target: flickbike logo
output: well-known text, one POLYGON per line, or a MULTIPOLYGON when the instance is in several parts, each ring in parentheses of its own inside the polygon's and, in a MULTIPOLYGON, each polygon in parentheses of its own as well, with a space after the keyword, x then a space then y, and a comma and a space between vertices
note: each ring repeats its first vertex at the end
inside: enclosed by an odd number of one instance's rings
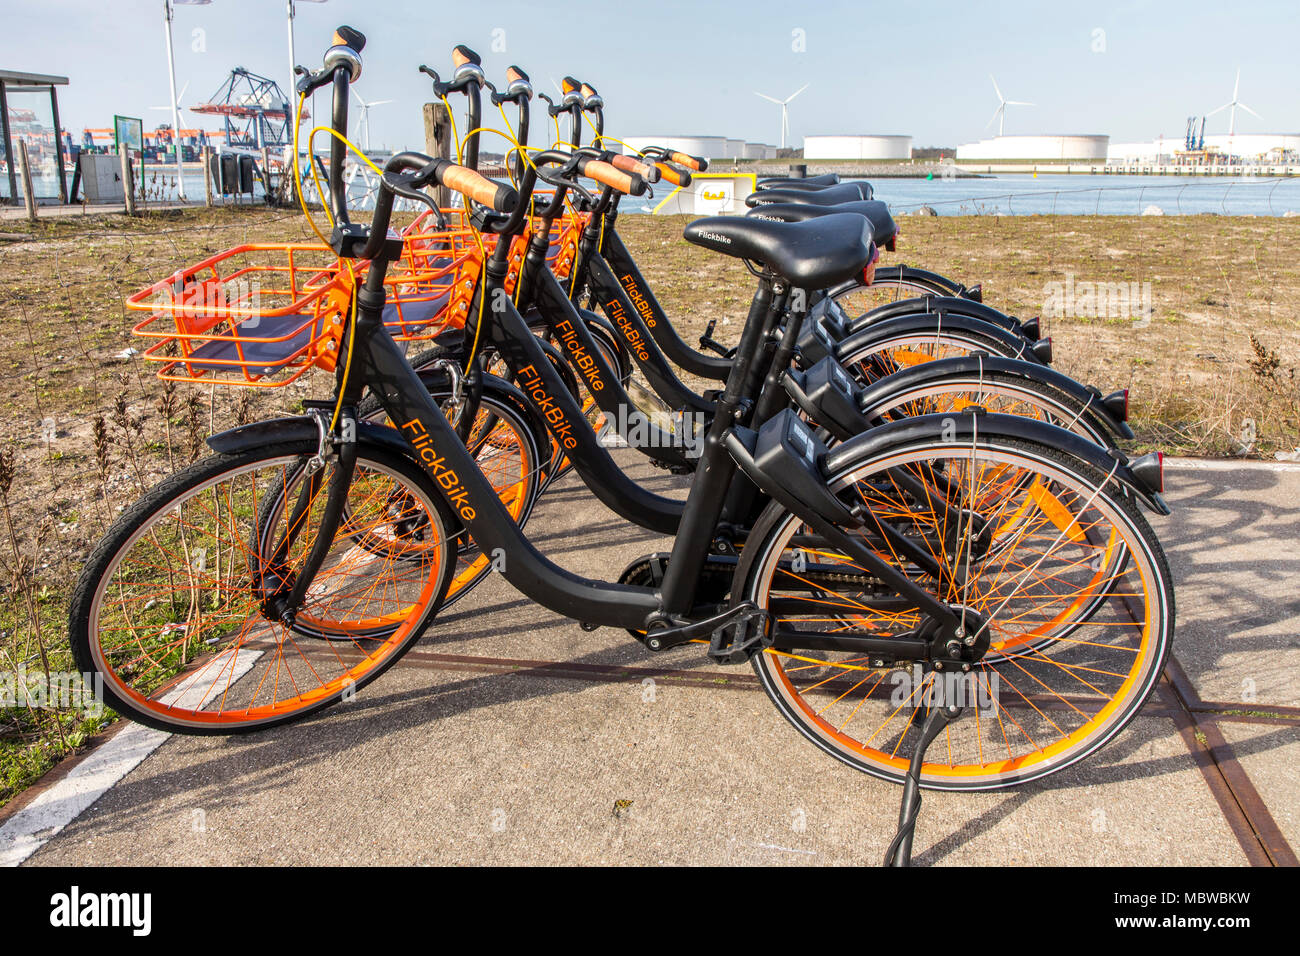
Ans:
POLYGON ((476 518, 476 509, 470 504, 468 493, 454 470, 447 467, 444 457, 438 454, 433 445, 431 437, 422 422, 417 419, 412 419, 402 425, 402 430, 408 433, 408 439, 438 484, 444 491, 449 502, 456 510, 462 518, 468 521, 476 518))
POLYGON ((209 319, 215 314, 228 315, 232 313, 249 316, 242 324, 252 327, 261 311, 261 283, 240 278, 186 282, 177 277, 154 296, 154 307, 161 312, 189 319, 209 319))
POLYGON ((20 665, 16 672, 0 672, 0 707, 7 708, 24 707, 53 710, 78 711, 89 717, 99 717, 103 712, 103 679, 101 674, 55 671, 47 673, 43 671, 29 672, 25 665, 20 665))
POLYGON ((590 389, 594 392, 602 391, 605 387, 596 360, 582 345, 577 331, 569 319, 565 319, 555 324, 556 331, 562 343, 572 356, 575 365, 579 370, 590 389))
POLYGON ((998 712, 1000 696, 1000 677, 996 670, 940 673, 936 671, 927 676, 918 662, 911 670, 896 670, 889 676, 893 687, 889 701, 893 707, 943 706, 956 705, 994 713, 998 712))
POLYGON ((656 324, 652 308, 648 300, 640 290, 632 276, 628 274, 620 277, 620 281, 637 311, 649 327, 653 328, 656 324))
POLYGON ((74 884, 67 893, 57 893, 51 896, 50 925, 57 928, 129 928, 136 937, 148 936, 151 932, 152 895, 148 893, 84 893, 74 884))
POLYGON ((576 448, 578 443, 571 423, 563 408, 558 405, 546 389, 544 382, 533 365, 528 365, 519 370, 518 381, 548 423, 557 442, 564 448, 571 451, 576 448))
POLYGON ((702 453, 708 426, 708 419, 703 413, 679 412, 663 425, 657 424, 636 408, 620 405, 615 415, 606 414, 598 432, 602 438, 618 436, 630 446, 638 448, 683 448, 688 458, 699 458, 702 453))
POLYGON ((620 302, 616 299, 611 299, 606 306, 607 313, 622 333, 625 340, 640 361, 648 361, 650 356, 647 348, 638 330, 631 322, 620 302))
POLYGON ((1148 320, 1153 313, 1152 282, 1113 283, 1086 281, 1077 281, 1075 275, 1068 272, 1064 282, 1049 282, 1044 287, 1044 303, 1042 313, 1045 317, 1101 318, 1122 318, 1148 320))

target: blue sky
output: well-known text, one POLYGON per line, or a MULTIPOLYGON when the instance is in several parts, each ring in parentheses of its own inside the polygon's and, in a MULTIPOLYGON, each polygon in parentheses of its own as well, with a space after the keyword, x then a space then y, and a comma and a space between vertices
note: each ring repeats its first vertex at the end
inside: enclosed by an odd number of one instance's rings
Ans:
MULTIPOLYGON (((1108 133, 1114 142, 1182 134, 1187 116, 1204 113, 1230 100, 1236 69, 1242 69, 1240 98, 1264 118, 1238 112, 1238 132, 1300 131, 1300 3, 1294 0, 1225 3, 1124 0, 1091 3, 891 0, 887 2, 678 2, 631 3, 404 0, 330 0, 297 5, 297 60, 316 67, 334 26, 346 22, 368 35, 364 74, 356 89, 365 99, 396 101, 372 111, 372 143, 393 146, 422 144, 420 105, 430 98, 428 81, 415 70, 421 62, 448 73, 451 47, 462 42, 481 53, 489 78, 500 79, 511 62, 528 71, 539 91, 567 73, 596 85, 607 102, 607 132, 613 135, 705 133, 776 143, 781 110, 753 95, 755 89, 779 98, 812 84, 790 107, 793 143, 806 134, 852 132, 911 133, 917 145, 953 145, 992 134, 984 128, 998 103, 988 76, 994 74, 1005 96, 1038 104, 1009 110, 1006 133, 1108 133)), ((142 116, 149 128, 170 118, 148 107, 169 101, 161 0, 0 0, 7 29, 0 33, 0 68, 68 75, 72 84, 59 94, 65 127, 108 126, 114 113, 142 116)), ((209 6, 178 6, 175 30, 178 87, 188 81, 187 102, 206 100, 236 64, 286 82, 288 58, 284 0, 214 0, 209 6)), ((1226 112, 1210 118, 1208 132, 1227 132, 1226 112)))

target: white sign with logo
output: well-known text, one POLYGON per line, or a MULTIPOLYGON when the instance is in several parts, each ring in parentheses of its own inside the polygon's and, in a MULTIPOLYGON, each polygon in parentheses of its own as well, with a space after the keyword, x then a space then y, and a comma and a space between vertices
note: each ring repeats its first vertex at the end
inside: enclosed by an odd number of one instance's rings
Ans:
POLYGON ((693 184, 695 193, 695 213, 701 215, 711 215, 730 213, 734 196, 734 179, 718 179, 699 179, 693 184))

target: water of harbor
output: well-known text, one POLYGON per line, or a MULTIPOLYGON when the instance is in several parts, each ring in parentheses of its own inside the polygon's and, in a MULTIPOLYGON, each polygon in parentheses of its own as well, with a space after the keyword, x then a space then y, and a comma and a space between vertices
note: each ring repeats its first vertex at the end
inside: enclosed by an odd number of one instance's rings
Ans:
MULTIPOLYGON (((1138 215, 1154 205, 1167 215, 1215 214, 1237 216, 1281 216, 1289 212, 1300 214, 1300 178, 1228 177, 1184 177, 1128 175, 1056 175, 1002 174, 976 178, 886 178, 873 181, 876 198, 887 202, 895 213, 912 213, 925 206, 942 216, 983 215, 1138 215)), ((176 199, 175 174, 171 168, 145 167, 145 182, 151 198, 176 199)), ((655 186, 653 197, 624 199, 621 208, 630 213, 648 212, 674 188, 661 182, 655 186)), ((358 177, 348 189, 353 204, 359 209, 373 205, 373 185, 358 177)), ((184 179, 188 199, 201 199, 205 193, 202 170, 186 171, 184 179)), ((252 201, 262 202, 261 185, 258 181, 252 201)), ((38 189, 38 193, 58 194, 52 182, 47 189, 38 189)))

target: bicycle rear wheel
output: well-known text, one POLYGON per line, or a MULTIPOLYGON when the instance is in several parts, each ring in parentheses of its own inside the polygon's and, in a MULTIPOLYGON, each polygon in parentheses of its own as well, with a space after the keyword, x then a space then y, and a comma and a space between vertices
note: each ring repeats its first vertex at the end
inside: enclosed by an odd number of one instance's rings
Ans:
POLYGON ((921 772, 922 787, 957 790, 995 789, 1039 778, 1082 759, 1112 739, 1132 720, 1156 684, 1172 640, 1174 611, 1170 572, 1159 544, 1132 502, 1102 473, 1041 445, 1007 439, 917 445, 882 452, 831 477, 842 497, 855 496, 878 516, 924 546, 942 569, 937 578, 878 539, 863 538, 880 558, 907 574, 952 608, 965 608, 991 638, 987 651, 966 673, 944 675, 906 659, 896 663, 852 647, 851 638, 911 637, 926 621, 916 606, 883 588, 866 570, 810 532, 798 518, 772 504, 761 518, 745 548, 735 600, 750 599, 771 613, 775 644, 752 659, 756 672, 776 707, 809 741, 852 767, 894 782, 902 782, 928 706, 956 701, 967 715, 948 726, 930 750, 921 772))
POLYGON ((875 308, 905 299, 927 296, 954 296, 961 288, 960 284, 941 276, 921 272, 898 266, 881 266, 876 271, 875 280, 871 286, 858 285, 845 290, 834 296, 849 316, 858 317, 875 308))
POLYGON ((445 595, 455 564, 455 522, 429 478, 410 460, 379 448, 361 447, 347 502, 347 515, 290 626, 279 619, 267 597, 291 587, 296 569, 315 542, 332 464, 317 473, 318 482, 303 480, 305 462, 316 450, 316 442, 293 442, 204 458, 158 485, 122 515, 89 558, 72 597, 69 638, 79 668, 102 677, 106 705, 148 726, 195 735, 250 732, 303 718, 356 691, 392 665, 418 637, 445 595), (318 641, 319 622, 346 633, 346 640, 318 641), (388 549, 366 549, 357 543, 362 536, 387 540, 388 549), (286 505, 268 513, 266 496, 280 496, 286 505), (271 560, 282 543, 283 561, 271 560))

